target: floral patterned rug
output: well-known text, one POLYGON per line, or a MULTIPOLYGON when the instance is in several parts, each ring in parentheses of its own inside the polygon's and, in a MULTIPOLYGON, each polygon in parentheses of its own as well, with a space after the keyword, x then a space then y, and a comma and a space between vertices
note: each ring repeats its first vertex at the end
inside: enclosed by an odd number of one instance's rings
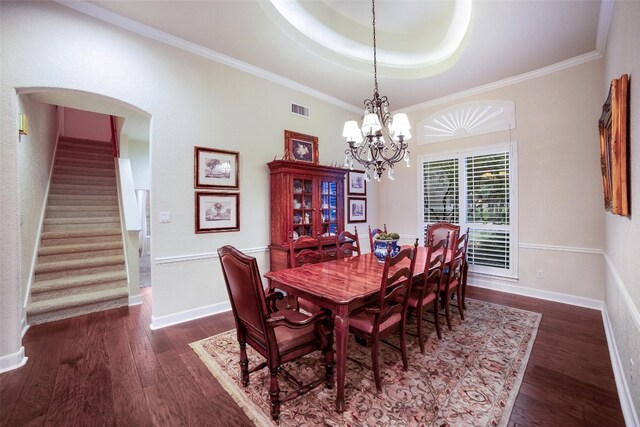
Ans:
MULTIPOLYGON (((438 341, 433 324, 425 322, 428 339, 424 355, 420 354, 416 337, 407 335, 409 370, 404 373, 399 351, 382 343, 380 362, 383 392, 377 395, 374 382, 369 349, 361 346, 350 336, 345 387, 346 405, 345 413, 335 413, 335 389, 329 390, 321 386, 301 397, 282 404, 279 424, 272 422, 269 413, 269 375, 266 368, 251 374, 249 387, 243 388, 240 384, 239 351, 235 329, 191 344, 191 346, 215 377, 257 426, 506 426, 517 395, 541 318, 541 314, 475 300, 467 299, 466 321, 461 321, 455 307, 452 311, 453 332, 448 330, 442 317, 443 339, 438 341)), ((316 352, 284 367, 297 378, 306 383, 325 374, 320 352, 316 352)), ((263 361, 259 355, 248 346, 250 368, 263 361)), ((279 381, 282 393, 289 391, 288 384, 283 378, 279 381)), ((415 332, 415 315, 408 323, 410 333, 415 332)), ((397 345, 399 341, 399 334, 387 340, 397 345)))

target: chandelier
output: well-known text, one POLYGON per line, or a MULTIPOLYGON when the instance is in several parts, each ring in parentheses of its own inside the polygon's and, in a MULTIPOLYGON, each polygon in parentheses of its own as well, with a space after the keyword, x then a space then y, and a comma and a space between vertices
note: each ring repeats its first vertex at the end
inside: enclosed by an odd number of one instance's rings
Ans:
POLYGON ((373 174, 374 179, 380 181, 384 172, 388 167, 388 179, 394 180, 394 165, 402 160, 406 161, 406 167, 410 166, 408 146, 407 140, 411 138, 410 125, 406 114, 398 113, 391 117, 389 110, 389 104, 387 96, 380 96, 378 90, 376 44, 375 17, 375 0, 372 0, 374 87, 373 97, 364 101, 364 113, 361 129, 355 120, 345 122, 342 136, 346 138, 348 147, 345 151, 346 156, 344 166, 353 169, 354 160, 362 165, 366 169, 364 179, 369 182, 373 174))

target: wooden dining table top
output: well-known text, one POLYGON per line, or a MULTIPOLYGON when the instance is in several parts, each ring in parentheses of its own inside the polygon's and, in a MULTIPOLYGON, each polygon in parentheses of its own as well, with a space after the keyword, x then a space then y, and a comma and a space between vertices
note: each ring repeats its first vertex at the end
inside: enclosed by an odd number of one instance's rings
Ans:
MULTIPOLYGON (((357 256, 353 256, 315 264, 306 264, 299 267, 265 273, 265 277, 273 281, 295 287, 297 295, 302 297, 309 295, 322 298, 337 304, 349 304, 354 301, 368 297, 380 289, 382 275, 384 264, 378 261, 374 254, 370 253, 357 256)), ((423 274, 426 260, 427 249, 419 245, 414 272, 414 278, 423 274)), ((409 261, 405 260, 390 268, 390 272, 409 265, 409 261)))

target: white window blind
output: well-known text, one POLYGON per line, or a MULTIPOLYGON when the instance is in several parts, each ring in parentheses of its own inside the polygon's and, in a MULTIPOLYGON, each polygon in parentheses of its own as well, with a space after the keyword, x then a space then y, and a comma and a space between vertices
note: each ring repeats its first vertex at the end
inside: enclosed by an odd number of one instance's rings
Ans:
POLYGON ((468 258, 471 271, 482 273, 515 277, 516 236, 515 236, 513 194, 515 172, 511 147, 507 145, 489 150, 461 152, 437 158, 421 158, 421 184, 423 200, 422 230, 429 224, 443 221, 459 224, 463 233, 469 228, 468 258))
POLYGON ((490 154, 465 157, 466 173, 466 223, 470 231, 468 254, 469 263, 473 265, 510 270, 510 193, 511 189, 510 182, 509 151, 490 154))
POLYGON ((424 223, 445 222, 459 223, 459 184, 458 163, 457 159, 446 159, 437 161, 423 163, 423 182, 422 182, 424 201, 424 223))

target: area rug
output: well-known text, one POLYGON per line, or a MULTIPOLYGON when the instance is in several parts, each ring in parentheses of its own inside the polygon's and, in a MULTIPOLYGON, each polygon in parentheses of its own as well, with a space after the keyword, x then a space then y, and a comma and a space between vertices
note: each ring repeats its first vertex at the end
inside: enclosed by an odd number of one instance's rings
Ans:
MULTIPOLYGON (((257 426, 506 426, 517 395, 541 318, 541 314, 467 298, 465 321, 461 321, 456 310, 452 309, 452 332, 447 329, 443 318, 443 339, 438 341, 433 324, 425 322, 428 339, 424 356, 420 353, 417 339, 411 335, 407 337, 409 371, 403 371, 399 351, 385 344, 381 344, 380 359, 383 393, 376 393, 369 349, 361 346, 350 335, 345 385, 346 409, 341 415, 335 412, 335 389, 329 390, 320 386, 302 397, 282 404, 279 423, 274 423, 269 416, 269 375, 266 368, 250 375, 250 386, 243 388, 240 383, 239 352, 235 329, 191 344, 193 349, 215 377, 257 426)), ((324 372, 320 351, 285 366, 287 370, 305 383, 322 376, 324 372)), ((247 346, 250 368, 263 361, 257 353, 247 346)), ((281 393, 290 390, 287 381, 280 379, 281 393)), ((415 315, 408 324, 410 334, 415 332, 415 315)), ((392 344, 399 344, 399 335, 388 339, 392 344)))

